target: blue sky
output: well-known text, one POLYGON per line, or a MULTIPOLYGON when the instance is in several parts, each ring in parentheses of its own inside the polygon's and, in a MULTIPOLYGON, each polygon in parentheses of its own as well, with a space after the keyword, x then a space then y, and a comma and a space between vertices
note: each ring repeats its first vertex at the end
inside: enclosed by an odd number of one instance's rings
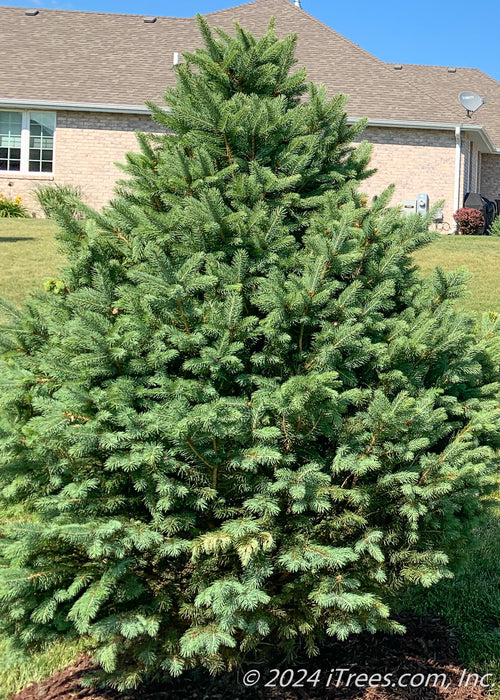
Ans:
MULTIPOLYGON (((379 58, 388 62, 414 63, 436 65, 475 67, 500 80, 500 51, 498 47, 498 34, 500 30, 498 0, 477 0, 474 4, 463 0, 421 0, 411 3, 400 0, 360 0, 347 2, 343 0, 302 0, 302 8, 379 58)), ((184 0, 178 3, 171 0, 54 0, 0 0, 0 4, 23 7, 33 6, 50 8, 170 16, 191 16, 198 12, 207 13, 239 4, 239 0, 184 0)))

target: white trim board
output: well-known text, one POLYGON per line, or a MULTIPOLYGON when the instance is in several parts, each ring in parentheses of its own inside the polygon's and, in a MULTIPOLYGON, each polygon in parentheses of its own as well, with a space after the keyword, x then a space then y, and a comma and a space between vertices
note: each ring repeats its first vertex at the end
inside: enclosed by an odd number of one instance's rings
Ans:
MULTIPOLYGON (((37 109, 92 112, 100 112, 149 115, 151 111, 146 105, 106 103, 79 102, 47 100, 31 100, 7 98, 0 98, 0 108, 37 109)), ((484 126, 480 125, 451 122, 441 122, 385 119, 381 118, 368 118, 367 126, 413 129, 427 129, 451 131, 455 132, 456 127, 460 126, 462 132, 469 132, 472 138, 476 141, 480 151, 495 154, 500 154, 500 149, 495 148, 484 126)), ((354 123, 363 117, 356 118, 348 117, 348 123, 354 123)), ((169 111, 169 107, 162 107, 165 111, 169 111)))

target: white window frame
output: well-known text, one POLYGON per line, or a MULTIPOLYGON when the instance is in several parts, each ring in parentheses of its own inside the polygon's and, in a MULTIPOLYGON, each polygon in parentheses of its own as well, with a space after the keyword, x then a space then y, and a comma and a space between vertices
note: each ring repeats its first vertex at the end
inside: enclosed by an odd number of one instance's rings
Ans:
POLYGON ((22 117, 21 138, 21 149, 20 170, 0 170, 0 175, 8 175, 12 177, 21 176, 29 176, 35 178, 49 177, 54 175, 55 152, 56 146, 57 116, 57 112, 48 110, 25 110, 4 108, 0 108, 1 112, 14 112, 21 113, 22 117), (29 171, 30 125, 30 115, 43 113, 54 114, 55 120, 52 154, 52 171, 29 171))

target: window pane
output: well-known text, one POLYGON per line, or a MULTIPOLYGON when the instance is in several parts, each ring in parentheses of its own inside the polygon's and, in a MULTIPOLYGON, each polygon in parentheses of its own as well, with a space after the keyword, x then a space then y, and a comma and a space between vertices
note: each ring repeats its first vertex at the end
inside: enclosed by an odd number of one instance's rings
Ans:
POLYGON ((22 116, 21 112, 14 112, 0 111, 0 134, 11 134, 20 136, 22 127, 22 116))
POLYGON ((52 160, 48 161, 30 160, 29 163, 29 172, 52 172, 53 165, 52 160))
POLYGON ((51 113, 42 113, 30 112, 29 172, 52 172, 53 152, 53 136, 55 128, 55 114, 51 113))
POLYGON ((14 147, 20 147, 21 143, 21 137, 16 135, 11 135, 11 136, 4 134, 0 134, 0 147, 5 147, 7 148, 11 146, 14 147))
POLYGON ((38 149, 42 148, 53 149, 53 138, 45 137, 38 137, 30 136, 30 148, 38 148, 38 149))
POLYGON ((20 171, 20 155, 22 124, 22 112, 10 112, 0 110, 0 170, 9 170, 20 171))
POLYGON ((55 129, 55 114, 51 113, 42 113, 30 112, 30 132, 34 135, 38 135, 42 134, 46 136, 52 136, 55 129))

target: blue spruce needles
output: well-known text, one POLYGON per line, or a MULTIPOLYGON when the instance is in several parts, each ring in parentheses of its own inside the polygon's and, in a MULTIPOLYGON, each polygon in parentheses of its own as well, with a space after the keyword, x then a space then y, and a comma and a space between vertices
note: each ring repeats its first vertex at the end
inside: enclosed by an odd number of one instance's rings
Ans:
POLYGON ((370 148, 358 140, 365 122, 348 126, 343 95, 328 100, 324 88, 306 84, 304 70, 293 71, 296 36, 278 40, 272 25, 260 40, 236 25, 234 38, 210 28, 199 18, 205 48, 186 55, 177 70, 177 86, 166 93, 167 110, 151 105, 159 135, 139 135, 140 153, 130 154, 115 198, 101 214, 63 201, 54 209, 68 263, 54 288, 30 297, 21 312, 9 307, 13 323, 2 332, 0 443, 2 498, 22 507, 23 516, 2 527, 0 604, 4 627, 15 644, 31 649, 62 637, 87 637, 107 684, 124 689, 159 674, 178 675, 201 664, 217 674, 270 647, 289 655, 302 646, 312 655, 329 635, 342 639, 364 630, 401 630, 389 615, 388 596, 402 586, 418 583, 427 586, 450 574, 447 561, 480 513, 493 482, 498 431, 496 323, 487 320, 479 337, 470 318, 454 310, 454 300, 463 292, 465 272, 437 273, 420 281, 410 254, 433 239, 426 218, 404 218, 389 206, 390 188, 368 206, 358 187, 368 175, 370 148))

